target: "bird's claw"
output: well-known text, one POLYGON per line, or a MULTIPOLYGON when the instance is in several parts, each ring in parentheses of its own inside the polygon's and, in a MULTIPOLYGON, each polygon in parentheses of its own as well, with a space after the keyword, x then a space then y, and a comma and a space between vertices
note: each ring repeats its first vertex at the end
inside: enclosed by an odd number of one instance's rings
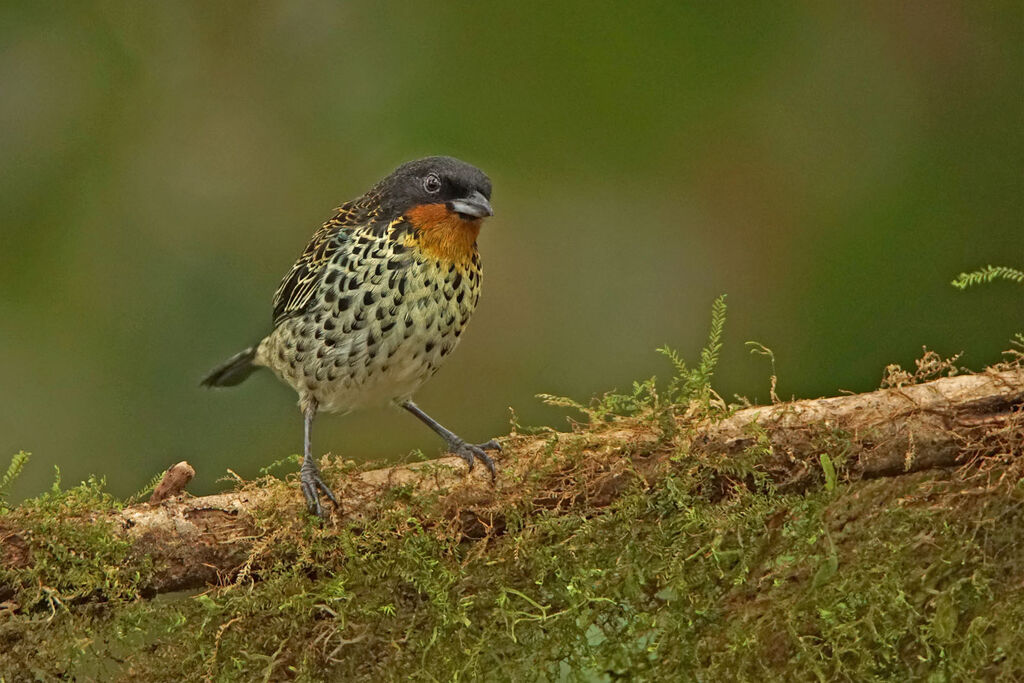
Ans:
POLYGON ((467 462, 469 471, 473 470, 476 458, 479 458, 486 466, 491 476, 492 481, 496 479, 496 467, 492 459, 486 451, 501 451, 501 447, 497 440, 491 439, 490 441, 480 444, 469 444, 460 440, 448 442, 448 451, 453 454, 459 456, 467 462))
POLYGON ((339 507, 337 500, 331 489, 322 479, 316 466, 308 467, 304 464, 300 470, 300 483, 302 491, 306 500, 308 512, 322 519, 326 518, 325 511, 320 501, 320 494, 325 495, 335 507, 339 507))

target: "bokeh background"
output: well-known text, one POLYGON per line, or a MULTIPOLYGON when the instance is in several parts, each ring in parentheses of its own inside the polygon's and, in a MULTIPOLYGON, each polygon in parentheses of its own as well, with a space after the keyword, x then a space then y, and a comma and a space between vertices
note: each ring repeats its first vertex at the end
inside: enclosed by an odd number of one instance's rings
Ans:
MULTIPOLYGON (((481 306, 457 353, 419 396, 421 405, 468 439, 506 433, 511 405, 525 424, 564 425, 564 413, 539 404, 538 391, 581 398, 670 370, 653 349, 667 343, 693 359, 704 341, 712 298, 728 292, 726 342, 716 385, 722 394, 767 399, 769 365, 743 348, 753 339, 775 349, 781 395, 804 397, 875 388, 888 362, 912 363, 924 345, 976 369, 997 359, 1024 324, 1024 290, 1009 283, 958 293, 948 283, 957 273, 989 263, 1024 266, 1024 11, 1020 2, 707 3, 487 2, 403 3, 294 1, 285 2, 5 2, 0 7, 0 461, 21 448, 34 454, 13 498, 43 490, 59 465, 67 484, 101 473, 115 494, 130 495, 167 465, 186 458, 199 469, 193 493, 216 491, 227 467, 244 476, 301 448, 301 426, 292 391, 264 373, 232 391, 205 392, 196 385, 207 370, 268 331, 271 294, 320 221, 401 162, 428 154, 451 154, 477 164, 493 177, 496 213, 480 237, 486 273, 481 306)), ((353 459, 406 457, 413 448, 435 455, 441 444, 425 427, 398 411, 378 410, 318 421, 315 445, 353 459)))

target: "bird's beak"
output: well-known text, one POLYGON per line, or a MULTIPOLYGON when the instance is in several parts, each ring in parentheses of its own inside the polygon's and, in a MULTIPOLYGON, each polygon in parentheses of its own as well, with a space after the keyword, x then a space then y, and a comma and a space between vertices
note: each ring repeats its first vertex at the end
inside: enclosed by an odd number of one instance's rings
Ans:
POLYGON ((493 210, 487 198, 480 191, 474 191, 470 196, 449 201, 448 206, 450 210, 459 214, 465 218, 476 219, 493 216, 493 210))

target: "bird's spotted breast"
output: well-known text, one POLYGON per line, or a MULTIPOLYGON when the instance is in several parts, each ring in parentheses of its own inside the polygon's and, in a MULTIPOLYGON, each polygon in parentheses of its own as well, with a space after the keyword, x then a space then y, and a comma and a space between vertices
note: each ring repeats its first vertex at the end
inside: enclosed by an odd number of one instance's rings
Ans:
POLYGON ((431 253, 422 247, 422 231, 410 230, 407 222, 395 221, 380 236, 368 228, 352 230, 322 270, 313 302, 304 314, 284 320, 260 347, 259 358, 304 394, 316 400, 321 410, 345 412, 356 407, 406 399, 437 370, 457 344, 479 298, 481 273, 479 253, 473 248, 460 262, 431 253))

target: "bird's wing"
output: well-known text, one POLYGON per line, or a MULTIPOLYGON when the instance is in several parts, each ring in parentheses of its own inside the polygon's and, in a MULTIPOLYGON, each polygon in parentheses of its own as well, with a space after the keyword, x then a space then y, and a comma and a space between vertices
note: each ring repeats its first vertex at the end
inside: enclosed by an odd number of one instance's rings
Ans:
POLYGON ((354 204, 346 204, 338 209, 336 215, 326 222, 313 236, 302 255, 298 258, 290 271, 283 279, 274 296, 274 308, 273 323, 275 327, 284 320, 305 312, 323 277, 327 265, 340 251, 349 247, 355 230, 360 226, 365 218, 354 204))

